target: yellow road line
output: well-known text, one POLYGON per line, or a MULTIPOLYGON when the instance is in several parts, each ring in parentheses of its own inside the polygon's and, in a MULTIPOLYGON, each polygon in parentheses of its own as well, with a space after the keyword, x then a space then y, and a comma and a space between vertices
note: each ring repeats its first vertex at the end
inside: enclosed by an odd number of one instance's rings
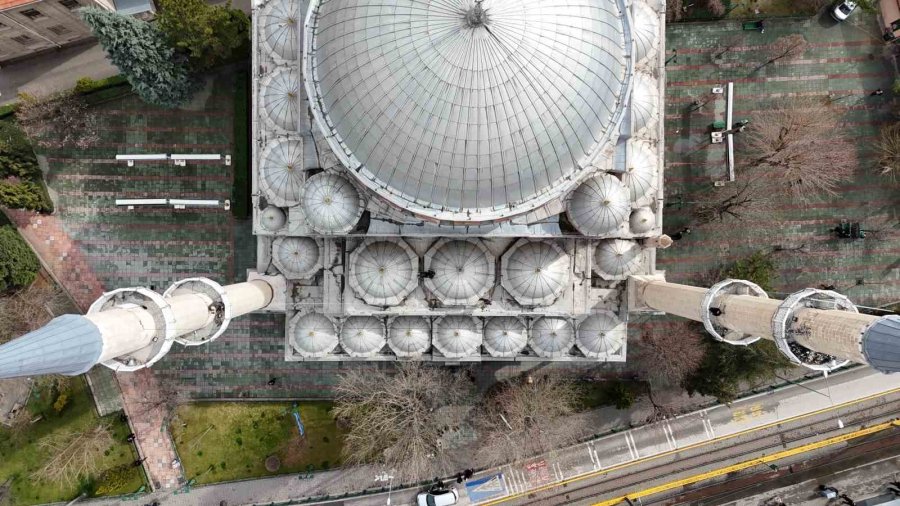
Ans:
POLYGON ((895 420, 820 441, 742 462, 653 487, 629 493, 618 497, 592 504, 595 506, 614 506, 628 499, 632 500, 653 495, 670 490, 697 483, 764 464, 781 460, 786 458, 872 434, 894 427, 900 426, 900 421, 895 420))
POLYGON ((604 474, 651 461, 677 453, 709 445, 781 424, 788 423, 856 404, 894 393, 900 392, 900 388, 895 388, 890 390, 845 402, 807 413, 750 428, 731 434, 714 438, 689 445, 602 469, 591 471, 560 481, 538 487, 479 504, 479 506, 491 506, 522 497, 604 474))

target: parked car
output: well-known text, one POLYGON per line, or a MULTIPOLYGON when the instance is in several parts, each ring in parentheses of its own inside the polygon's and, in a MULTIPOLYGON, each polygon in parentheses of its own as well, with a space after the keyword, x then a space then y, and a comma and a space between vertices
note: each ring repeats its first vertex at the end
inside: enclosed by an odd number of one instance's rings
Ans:
POLYGON ((455 488, 451 488, 447 489, 433 489, 427 492, 419 493, 417 497, 417 506, 451 506, 456 504, 459 498, 458 493, 455 488))
POLYGON ((830 13, 835 20, 839 22, 846 20, 849 16, 857 7, 857 3, 851 0, 840 0, 832 6, 830 13))

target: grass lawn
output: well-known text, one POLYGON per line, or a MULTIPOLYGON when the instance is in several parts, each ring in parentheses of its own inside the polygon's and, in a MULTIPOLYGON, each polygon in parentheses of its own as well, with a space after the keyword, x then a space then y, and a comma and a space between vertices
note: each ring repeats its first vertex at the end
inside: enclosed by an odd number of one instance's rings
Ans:
POLYGON ((342 443, 344 435, 330 415, 331 402, 300 402, 300 410, 306 433, 304 439, 299 436, 291 411, 292 403, 248 402, 217 402, 180 405, 170 428, 187 477, 195 479, 200 484, 304 471, 311 465, 316 470, 323 470, 339 465, 342 443), (281 460, 281 468, 274 473, 266 470, 264 460, 273 454, 281 460))
MULTIPOLYGON (((57 414, 53 407, 59 393, 55 387, 46 381, 33 390, 27 406, 28 413, 22 413, 24 417, 33 419, 43 415, 40 421, 11 428, 0 426, 0 488, 8 481, 10 505, 25 505, 70 500, 79 494, 78 484, 47 483, 32 477, 32 473, 40 469, 49 456, 49 451, 40 447, 39 442, 43 438, 68 431, 81 431, 95 427, 101 422, 109 425, 115 441, 98 467, 100 472, 123 465, 129 465, 135 458, 132 447, 124 441, 130 430, 115 414, 102 419, 97 417, 88 389, 82 377, 67 380, 68 385, 63 391, 69 399, 63 410, 57 414)), ((141 471, 137 468, 123 466, 114 483, 109 481, 106 487, 109 495, 119 495, 134 492, 144 484, 141 471)), ((97 486, 103 487, 103 479, 96 475, 93 479, 97 486)))

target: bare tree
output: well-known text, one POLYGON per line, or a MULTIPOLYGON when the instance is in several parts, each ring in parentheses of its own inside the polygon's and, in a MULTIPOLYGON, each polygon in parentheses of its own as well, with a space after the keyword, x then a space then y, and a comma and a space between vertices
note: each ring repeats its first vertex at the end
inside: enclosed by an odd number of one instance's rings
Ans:
POLYGON ((768 59, 753 70, 757 71, 780 60, 791 60, 800 56, 806 51, 808 44, 804 37, 798 33, 791 35, 780 37, 767 47, 765 52, 768 59))
POLYGON ((16 112, 16 119, 28 137, 40 146, 46 148, 56 148, 71 146, 82 149, 89 147, 99 140, 98 119, 81 96, 72 92, 64 92, 43 96, 19 94, 19 106, 16 112))
POLYGON ((666 3, 666 21, 670 23, 679 21, 682 17, 684 12, 683 0, 668 0, 666 3))
POLYGON ((747 130, 738 136, 745 169, 760 181, 768 184, 770 192, 783 195, 801 201, 806 201, 823 194, 836 195, 839 184, 850 179, 857 161, 855 147, 842 132, 838 110, 816 101, 792 99, 781 102, 766 110, 761 111, 747 130))
POLYGON ((726 14, 727 10, 722 0, 705 0, 706 8, 712 16, 717 17, 721 17, 726 14))
POLYGON ((699 225, 730 219, 735 219, 739 220, 767 209, 771 201, 769 194, 766 190, 765 185, 758 176, 750 174, 740 180, 722 187, 710 187, 696 195, 693 200, 694 204, 693 214, 699 225))
POLYGON ((716 48, 713 53, 713 60, 721 60, 724 56, 724 55, 738 47, 742 46, 745 40, 743 35, 730 35, 732 36, 724 37, 716 41, 716 48))
POLYGON ((567 417, 575 412, 580 395, 576 385, 571 378, 555 373, 532 378, 516 379, 500 385, 486 398, 477 413, 476 426, 479 436, 479 457, 485 462, 493 464, 515 461, 567 444, 574 443, 581 433, 579 425, 567 417))
POLYGON ((882 129, 879 140, 875 146, 879 155, 877 166, 878 172, 892 182, 897 182, 900 178, 900 124, 892 124, 882 129))
POLYGON ((679 321, 666 324, 656 324, 642 334, 635 357, 642 370, 639 374, 656 386, 677 386, 700 366, 705 354, 702 331, 695 322, 679 321))
POLYGON ((449 472, 446 436, 459 429, 471 408, 471 383, 457 373, 411 362, 398 364, 396 371, 353 370, 342 376, 337 386, 334 413, 336 419, 348 428, 343 449, 345 461, 350 464, 379 463, 392 470, 392 474, 399 480, 421 480, 449 472))
POLYGON ((0 297, 0 344, 41 327, 54 317, 63 313, 69 302, 67 298, 55 283, 45 282, 40 279, 31 285, 7 297, 0 297))
POLYGON ((38 447, 46 452, 49 458, 40 469, 33 473, 33 477, 49 483, 73 486, 81 476, 95 475, 104 461, 104 452, 112 446, 113 440, 111 433, 106 425, 100 425, 80 432, 68 431, 51 435, 38 441, 38 447))

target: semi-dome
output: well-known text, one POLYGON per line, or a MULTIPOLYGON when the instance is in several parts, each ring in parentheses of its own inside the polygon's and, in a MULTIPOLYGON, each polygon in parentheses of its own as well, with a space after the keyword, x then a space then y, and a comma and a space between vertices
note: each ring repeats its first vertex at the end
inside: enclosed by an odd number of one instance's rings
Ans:
POLYGON ((628 218, 631 208, 631 204, 627 189, 619 179, 612 175, 603 173, 589 179, 580 185, 572 194, 567 203, 567 215, 570 221, 577 230, 587 236, 601 236, 608 235, 616 231, 628 218))
POLYGON ((575 331, 573 325, 568 319, 560 317, 542 317, 535 320, 532 326, 530 343, 531 347, 540 357, 549 358, 554 358, 566 355, 572 347, 575 340, 575 331))
POLYGON ((528 336, 525 323, 520 318, 508 316, 487 318, 484 328, 483 344, 486 351, 493 357, 514 357, 523 350, 527 343, 528 336))
POLYGON ((289 207, 299 203, 304 184, 303 146, 300 140, 282 140, 272 141, 263 151, 259 170, 260 174, 259 183, 264 195, 269 202, 280 207, 289 207))
POLYGON ((645 142, 633 142, 629 151, 625 171, 622 176, 622 180, 629 191, 631 201, 637 206, 649 205, 655 199, 658 188, 657 184, 658 158, 645 142))
POLYGON ((389 321, 389 325, 388 344, 391 350, 399 357, 405 357, 418 356, 428 351, 431 344, 431 329, 430 324, 427 318, 416 316, 402 316, 396 317, 389 321))
POLYGON ((260 18, 261 34, 262 41, 269 50, 273 57, 285 60, 296 60, 298 55, 297 49, 298 37, 302 20, 302 14, 300 10, 300 0, 270 0, 268 5, 263 8, 260 18))
POLYGON ((311 277, 321 268, 320 260, 320 247, 316 240, 308 237, 279 237, 272 242, 272 262, 287 279, 305 279, 311 277))
POLYGON ((339 341, 335 326, 330 318, 320 313, 297 314, 290 322, 289 331, 292 347, 303 357, 321 357, 330 353, 337 347, 339 341))
POLYGON ((658 125, 659 117, 659 91, 656 80, 653 77, 641 72, 639 72, 634 75, 631 101, 633 112, 633 130, 635 134, 646 134, 645 136, 653 138, 656 134, 652 130, 658 125))
POLYGON ((494 257, 483 245, 480 241, 473 239, 441 239, 429 250, 425 257, 425 270, 433 272, 434 276, 424 279, 425 286, 446 305, 473 305, 493 286, 495 276, 494 257))
POLYGON ((570 257, 556 242, 546 241, 530 241, 522 238, 509 249, 502 257, 501 285, 521 304, 528 306, 539 306, 551 304, 561 295, 568 285, 570 276, 570 257))
POLYGON ((642 264, 642 248, 636 241, 619 239, 599 241, 594 253, 594 270, 601 277, 608 280, 623 280, 638 271, 642 264))
POLYGON ((418 286, 418 258, 413 250, 400 238, 380 240, 368 239, 353 251, 350 257, 348 282, 356 294, 369 304, 379 306, 390 306, 397 305, 418 286))
POLYGON ((297 131, 299 117, 301 84, 298 71, 283 68, 278 70, 262 82, 260 86, 260 94, 266 118, 279 128, 289 131, 297 131))
POLYGON ((436 319, 434 325, 433 346, 446 358, 460 358, 478 355, 478 349, 482 342, 482 331, 480 322, 472 316, 452 315, 436 319))
POLYGON ((274 232, 282 228, 286 223, 286 217, 284 212, 279 208, 275 206, 267 206, 260 212, 260 223, 263 228, 271 232, 274 232))
POLYGON ((590 358, 607 359, 611 356, 620 355, 627 338, 626 324, 608 311, 603 311, 589 316, 578 325, 576 342, 576 346, 585 356, 590 358))
POLYGON ((590 164, 617 131, 629 78, 630 31, 619 3, 607 0, 517 0, 453 1, 411 0, 398 4, 344 0, 312 0, 307 18, 304 47, 304 78, 313 114, 331 147, 358 181, 395 205, 420 216, 447 221, 480 222, 503 219, 532 210, 566 194, 576 182, 575 174, 590 164))
POLYGON ((648 207, 640 207, 632 212, 629 220, 630 230, 633 234, 645 234, 651 231, 656 225, 656 216, 652 209, 648 207))
POLYGON ((346 178, 329 172, 323 172, 309 178, 303 190, 302 197, 302 205, 308 224, 317 232, 324 234, 340 234, 349 232, 355 227, 361 216, 363 209, 363 204, 356 189, 346 178))
POLYGON ((352 357, 369 357, 378 353, 386 344, 385 326, 381 319, 371 316, 354 316, 346 319, 343 323, 341 328, 340 343, 344 351, 352 357))
POLYGON ((638 0, 633 3, 633 15, 632 32, 635 43, 635 61, 640 63, 644 62, 657 54, 656 52, 660 39, 660 21, 659 16, 649 5, 642 1, 638 0))

